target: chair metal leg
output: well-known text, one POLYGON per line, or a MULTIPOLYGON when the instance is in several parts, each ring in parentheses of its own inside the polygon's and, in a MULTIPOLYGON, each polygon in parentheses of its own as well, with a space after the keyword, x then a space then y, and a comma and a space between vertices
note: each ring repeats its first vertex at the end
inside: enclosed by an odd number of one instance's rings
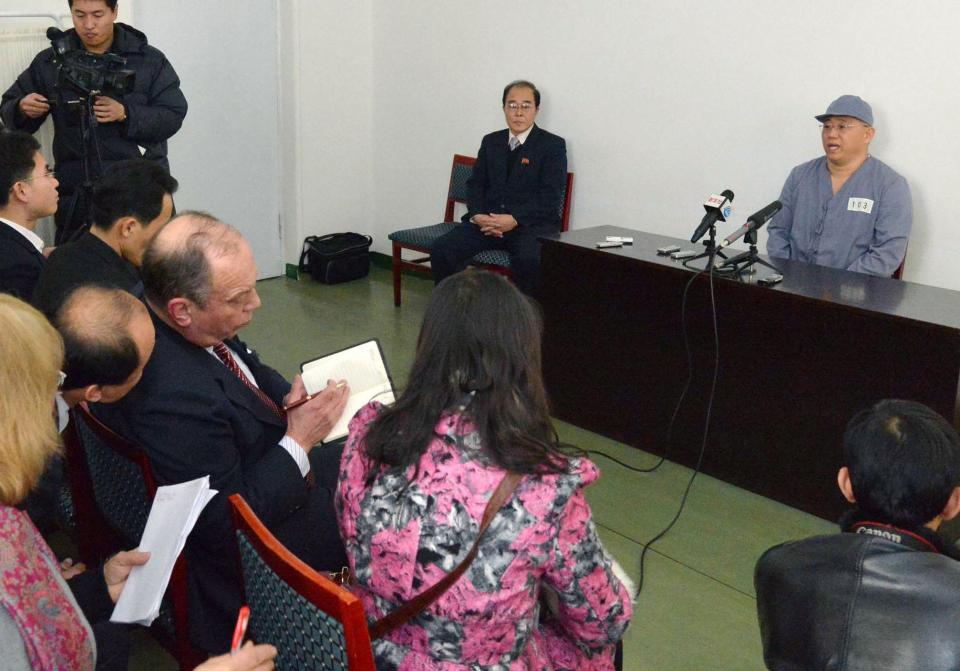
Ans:
POLYGON ((401 306, 401 246, 395 242, 392 245, 392 266, 394 297, 394 302, 395 306, 401 306))

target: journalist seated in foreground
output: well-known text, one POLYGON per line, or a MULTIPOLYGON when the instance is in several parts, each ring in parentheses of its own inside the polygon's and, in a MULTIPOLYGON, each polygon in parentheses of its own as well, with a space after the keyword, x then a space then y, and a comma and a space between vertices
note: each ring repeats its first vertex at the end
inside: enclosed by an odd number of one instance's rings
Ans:
MULTIPOLYGON (((110 646, 118 640, 111 634, 107 620, 132 568, 149 560, 149 554, 135 551, 117 553, 101 567, 88 570, 67 560, 61 565, 26 513, 14 507, 26 496, 42 474, 48 459, 60 450, 54 414, 54 399, 65 351, 60 336, 37 310, 12 296, 0 295, 0 384, 5 391, 0 398, 0 645, 2 669, 13 671, 51 671, 64 668, 76 671, 111 668, 126 668, 126 649, 118 650, 110 646)), ((214 658, 197 668, 203 671, 268 671, 277 652, 273 646, 248 644, 238 655, 214 658)))
POLYGON ((379 669, 496 667, 507 669, 611 669, 614 650, 632 615, 631 592, 614 573, 613 563, 600 543, 583 490, 600 475, 596 466, 560 444, 550 420, 541 371, 541 324, 535 305, 502 277, 484 271, 466 270, 442 281, 432 295, 423 322, 409 384, 390 409, 374 401, 354 416, 343 453, 337 503, 340 528, 356 583, 355 588, 369 618, 379 618, 405 604, 455 570, 477 538, 486 506, 505 481, 520 482, 500 507, 492 505, 493 519, 464 575, 420 614, 372 643, 379 669), (553 613, 537 604, 546 591, 552 593, 553 613))
POLYGON ((886 400, 852 418, 844 437, 844 464, 837 476, 842 495, 854 506, 841 521, 841 533, 782 544, 767 551, 757 563, 755 577, 759 620, 766 665, 775 671, 801 669, 893 669, 954 670, 960 668, 960 561, 956 548, 944 542, 936 533, 942 522, 955 518, 960 510, 960 439, 952 426, 930 408, 915 402, 886 400))

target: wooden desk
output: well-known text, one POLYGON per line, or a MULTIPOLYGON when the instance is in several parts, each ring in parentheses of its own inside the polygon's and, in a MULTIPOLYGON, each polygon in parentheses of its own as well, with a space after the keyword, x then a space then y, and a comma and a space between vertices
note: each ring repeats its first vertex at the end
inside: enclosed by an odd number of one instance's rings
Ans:
MULTIPOLYGON (((776 259, 785 281, 771 288, 719 278, 714 280, 718 319, 721 366, 703 471, 733 484, 828 519, 834 519, 845 507, 834 480, 840 464, 843 429, 855 412, 884 397, 922 401, 957 424, 960 371, 960 292, 776 259)), ((542 242, 541 293, 545 323, 543 367, 555 417, 656 454, 663 454, 665 432, 688 373, 681 328, 681 294, 692 273, 676 261, 656 255, 656 247, 672 244, 693 248, 689 242, 617 227, 607 226, 573 231, 542 242), (634 236, 633 246, 597 250, 593 244, 608 235, 634 236)), ((694 363, 693 382, 676 421, 670 459, 693 467, 699 449, 713 368, 714 347, 707 276, 697 279, 688 296, 687 322, 694 363)))

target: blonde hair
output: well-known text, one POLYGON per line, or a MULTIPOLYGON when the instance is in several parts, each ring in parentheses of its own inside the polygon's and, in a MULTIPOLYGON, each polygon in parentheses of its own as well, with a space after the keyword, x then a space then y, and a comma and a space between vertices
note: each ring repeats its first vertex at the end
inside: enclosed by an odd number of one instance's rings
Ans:
POLYGON ((23 500, 39 479, 50 457, 60 450, 59 436, 53 414, 53 404, 64 354, 62 339, 40 312, 22 301, 8 295, 0 294, 0 403, 0 503, 13 506, 23 500))

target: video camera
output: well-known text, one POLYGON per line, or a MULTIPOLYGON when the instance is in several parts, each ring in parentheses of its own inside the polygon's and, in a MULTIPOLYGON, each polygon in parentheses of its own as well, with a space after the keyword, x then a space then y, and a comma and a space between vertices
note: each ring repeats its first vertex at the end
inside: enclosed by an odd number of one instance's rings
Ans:
POLYGON ((124 94, 132 91, 136 72, 124 68, 126 59, 115 54, 94 54, 82 49, 72 49, 69 37, 56 27, 49 27, 46 34, 52 45, 54 57, 53 59, 58 71, 58 88, 72 91, 83 100, 98 95, 105 95, 115 99, 121 99, 124 94))

